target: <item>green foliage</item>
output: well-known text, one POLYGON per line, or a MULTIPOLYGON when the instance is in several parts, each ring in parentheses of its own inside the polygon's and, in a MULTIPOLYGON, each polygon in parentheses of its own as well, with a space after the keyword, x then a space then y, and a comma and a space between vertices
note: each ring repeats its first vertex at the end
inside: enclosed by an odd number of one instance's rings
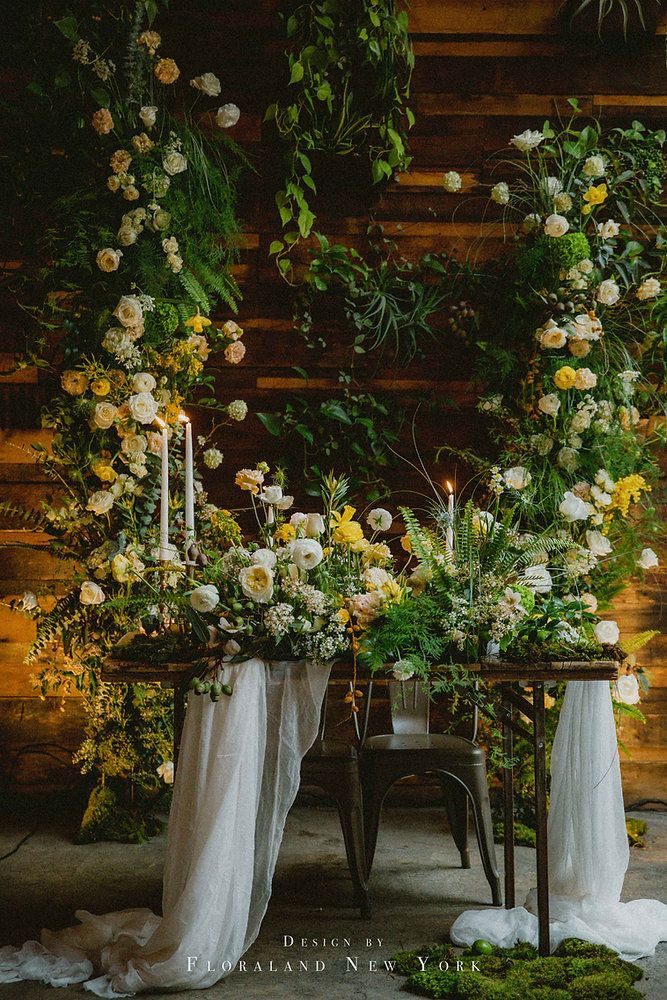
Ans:
POLYGON ((409 651, 410 661, 422 676, 428 676, 430 666, 443 662, 449 645, 442 629, 442 607, 433 597, 424 594, 390 605, 368 634, 361 638, 360 660, 373 672, 381 671, 387 663, 402 659, 409 651))
POLYGON ((124 803, 122 791, 117 792, 107 785, 98 785, 91 792, 75 841, 79 843, 87 843, 103 841, 115 841, 125 843, 144 843, 161 832, 164 824, 140 803, 130 804, 124 803))
POLYGON ((311 197, 318 192, 313 154, 367 158, 373 183, 378 183, 409 166, 406 130, 414 120, 407 103, 414 58, 409 38, 407 13, 392 0, 321 0, 292 6, 286 21, 286 33, 291 47, 287 55, 290 75, 285 97, 269 106, 264 119, 273 121, 285 147, 286 178, 284 186, 275 197, 282 224, 288 230, 283 241, 275 241, 270 252, 277 254, 281 273, 290 273, 289 251, 296 241, 309 235, 316 219, 311 197))
POLYGON ((290 482, 304 482, 306 493, 319 496, 322 475, 329 469, 348 475, 349 491, 354 498, 362 495, 368 500, 375 500, 391 492, 387 477, 395 458, 391 449, 397 443, 405 412, 372 393, 344 389, 339 396, 323 400, 306 397, 297 397, 287 402, 282 410, 274 413, 257 413, 258 417, 268 432, 282 441, 283 463, 290 482))

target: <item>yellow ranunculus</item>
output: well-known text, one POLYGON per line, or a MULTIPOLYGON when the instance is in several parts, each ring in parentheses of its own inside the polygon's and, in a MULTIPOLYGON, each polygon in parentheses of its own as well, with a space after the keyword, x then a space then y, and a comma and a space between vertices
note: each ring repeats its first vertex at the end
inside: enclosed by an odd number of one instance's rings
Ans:
POLYGON ((100 377, 91 381, 90 388, 93 394, 99 396, 107 396, 110 390, 110 381, 105 377, 100 377))
POLYGON ((362 525, 352 519, 357 509, 349 505, 345 505, 343 512, 334 512, 332 518, 332 526, 335 528, 332 536, 334 542, 347 545, 360 541, 363 537, 363 530, 362 525))
POLYGON ((103 482, 112 482, 117 478, 117 474, 114 468, 104 459, 99 459, 91 465, 93 473, 103 482))
POLYGON ((295 539, 296 537, 296 528, 288 522, 285 522, 275 531, 274 536, 275 540, 280 542, 287 543, 295 539))
POLYGON ((608 196, 608 192, 606 183, 601 183, 598 185, 593 185, 583 194, 583 199, 586 203, 582 208, 582 214, 589 214, 594 206, 603 204, 608 196))
POLYGON ((554 375, 554 382, 557 387, 562 390, 570 389, 574 387, 576 380, 576 370, 569 366, 562 366, 554 375))
POLYGON ((345 608, 341 607, 338 612, 338 618, 342 624, 347 624, 350 620, 350 616, 349 611, 345 608))

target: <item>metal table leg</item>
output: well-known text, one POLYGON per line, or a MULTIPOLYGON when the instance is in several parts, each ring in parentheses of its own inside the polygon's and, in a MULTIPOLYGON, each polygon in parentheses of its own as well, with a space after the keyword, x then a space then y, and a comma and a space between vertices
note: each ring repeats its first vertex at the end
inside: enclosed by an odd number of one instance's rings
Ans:
POLYGON ((534 729, 535 802, 536 820, 536 851, 539 942, 538 951, 541 956, 550 955, 549 920, 548 843, 547 839, 546 766, 546 753, 544 687, 543 682, 533 682, 534 729))
MULTIPOLYGON (((505 908, 510 909, 515 906, 515 867, 514 844, 514 781, 513 764, 506 764, 503 773, 504 860, 505 898, 505 908)), ((501 684, 503 715, 503 750, 506 761, 511 761, 513 756, 513 734, 512 729, 513 707, 508 697, 509 689, 509 684, 501 684)))

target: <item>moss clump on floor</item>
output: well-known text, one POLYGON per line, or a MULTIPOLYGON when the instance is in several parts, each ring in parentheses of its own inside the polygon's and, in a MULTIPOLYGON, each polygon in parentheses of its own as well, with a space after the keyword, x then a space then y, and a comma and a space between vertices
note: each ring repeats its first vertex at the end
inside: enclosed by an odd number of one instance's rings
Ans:
POLYGON ((533 946, 521 942, 511 949, 493 948, 490 954, 477 954, 473 948, 456 955, 451 948, 440 945, 423 946, 415 951, 403 951, 394 956, 395 971, 408 977, 405 986, 408 991, 440 1000, 560 1000, 636 1000, 642 996, 632 985, 643 976, 641 969, 634 964, 623 961, 612 949, 577 939, 566 939, 552 956, 539 958, 533 946), (464 963, 463 970, 456 971, 457 959, 464 963), (476 969, 470 968, 474 959, 476 969), (425 969, 419 957, 426 963, 425 969))
POLYGON ((89 843, 99 841, 111 841, 129 843, 144 843, 162 831, 163 823, 153 815, 146 815, 138 809, 123 805, 115 791, 107 785, 98 785, 91 792, 75 842, 80 843, 89 843))

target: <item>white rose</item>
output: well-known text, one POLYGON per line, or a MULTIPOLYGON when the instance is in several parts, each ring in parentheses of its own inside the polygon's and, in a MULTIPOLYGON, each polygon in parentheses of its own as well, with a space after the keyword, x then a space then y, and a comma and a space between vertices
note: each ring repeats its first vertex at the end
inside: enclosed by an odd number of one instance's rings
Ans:
POLYGON ((172 761, 166 761, 157 767, 156 772, 165 784, 172 785, 174 782, 174 765, 172 761))
POLYGON ((196 89, 211 97, 218 96, 221 92, 221 83, 217 76, 211 72, 207 72, 190 80, 190 85, 196 89))
POLYGON ((614 700, 621 703, 631 705, 637 704, 640 700, 640 690, 637 678, 634 674, 627 674, 619 677, 614 684, 612 691, 614 700))
POLYGON ((256 564, 242 569, 239 573, 239 580, 243 593, 257 603, 269 603, 273 594, 273 573, 269 568, 260 564, 256 564))
POLYGON ((413 677, 415 672, 412 662, 408 659, 399 659, 394 665, 392 672, 394 679, 398 681, 406 681, 413 677))
POLYGON ((657 567, 659 564, 658 556, 652 548, 648 547, 643 549, 637 561, 638 566, 645 570, 657 567))
POLYGON ((183 154, 176 150, 171 150, 163 156, 162 164, 163 168, 168 175, 173 176, 187 170, 187 159, 183 154))
POLYGON ((446 191, 450 193, 456 193, 462 188, 462 180, 460 174, 455 171, 447 171, 443 177, 443 186, 446 191))
POLYGON ((523 132, 512 137, 509 143, 523 152, 527 152, 538 146, 543 140, 545 135, 540 131, 527 129, 523 132))
POLYGON ((190 605, 196 612, 205 613, 213 611, 218 604, 220 599, 218 590, 213 584, 201 585, 190 594, 190 605))
POLYGON ((556 238, 565 234, 569 229, 569 221, 563 216, 555 213, 547 217, 544 226, 544 231, 546 235, 556 238))
POLYGON ((107 402, 100 402, 95 407, 93 418, 93 422, 96 428, 101 429, 108 429, 113 423, 117 415, 117 409, 114 404, 107 402))
POLYGON ((107 247, 99 251, 96 256, 96 262, 99 269, 106 273, 110 273, 116 271, 120 265, 120 260, 123 255, 121 250, 116 250, 107 247))
POLYGON ((386 532, 390 530, 393 520, 391 513, 383 508, 375 508, 369 512, 366 519, 367 523, 373 531, 377 531, 386 532))
POLYGON ((586 543, 590 551, 599 558, 610 554, 612 550, 612 546, 608 538, 599 531, 595 530, 586 530, 586 543))
POLYGON ((144 424, 148 424, 153 422, 157 413, 158 407, 158 403, 151 394, 150 392, 140 392, 129 397, 127 401, 132 418, 137 421, 144 424))
POLYGON ((585 175, 592 178, 596 178, 604 176, 606 171, 606 167, 604 159, 601 155, 596 155, 589 156, 584 163, 582 170, 585 175))
POLYGON ((126 455, 137 456, 146 452, 147 448, 147 441, 144 436, 136 434, 129 434, 122 439, 121 448, 122 453, 126 455))
POLYGON ((156 386, 156 380, 150 373, 142 372, 138 372, 133 376, 132 383, 132 387, 136 393, 151 393, 156 386))
POLYGON ((86 580, 81 585, 79 598, 81 603, 85 605, 98 605, 104 602, 105 598, 104 590, 95 582, 90 580, 86 580))
POLYGON ((217 125, 222 128, 230 128, 237 124, 240 117, 240 110, 236 104, 228 103, 218 109, 215 120, 217 125))
POLYGON ((618 284, 612 279, 604 279, 598 288, 596 297, 597 301, 605 305, 612 305, 616 303, 620 296, 620 290, 618 284))
POLYGON ((523 490, 532 481, 532 475, 528 470, 521 466, 516 466, 504 471, 503 478, 507 486, 518 491, 523 490))
POLYGON ((122 226, 118 232, 118 239, 121 244, 126 247, 133 245, 138 240, 138 234, 136 230, 130 226, 122 226))
POLYGON ((272 570, 276 564, 277 558, 276 554, 274 551, 267 548, 261 548, 253 552, 250 558, 253 565, 262 565, 272 570))
POLYGON ((149 128, 155 125, 158 108, 157 106, 142 106, 139 112, 139 116, 144 126, 149 128))
POLYGON ((102 490, 94 492, 89 498, 86 510, 87 509, 99 515, 104 514, 109 512, 113 506, 114 502, 114 497, 112 492, 102 490))
POLYGON ((585 520, 593 511, 592 505, 583 500, 570 491, 566 491, 563 499, 559 506, 559 511, 568 522, 572 522, 578 520, 585 520))
POLYGON ((552 588, 553 584, 553 580, 551 575, 546 567, 542 565, 534 565, 526 568, 523 573, 522 578, 522 583, 534 592, 544 594, 549 592, 552 588))
POLYGON ((600 620, 595 627, 595 635, 598 641, 604 645, 614 645, 618 642, 620 634, 616 621, 610 620, 600 620))
POLYGON ((655 278, 651 277, 645 279, 641 284, 637 290, 637 297, 641 302, 655 298, 661 294, 661 286, 660 281, 655 278))
POLYGON ((139 299, 133 295, 127 295, 121 297, 114 311, 114 314, 123 326, 128 327, 140 326, 143 320, 143 310, 139 299))
POLYGON ((496 203, 503 206, 508 204, 510 200, 510 191, 506 182, 500 182, 493 186, 491 193, 491 199, 496 203))
POLYGON ((610 219, 605 222, 598 223, 597 228, 597 232, 601 239, 610 239, 619 235, 620 229, 620 225, 613 220, 610 219))
POLYGON ((560 408, 561 403, 557 394, 553 393, 549 393, 544 395, 538 399, 537 405, 539 410, 544 413, 551 416, 555 416, 560 408))
POLYGON ((309 570, 319 565, 323 558, 323 549, 319 542, 312 538, 305 538, 293 541, 290 545, 290 556, 294 563, 302 570, 309 570))
POLYGON ((167 238, 162 241, 162 247, 163 251, 167 254, 174 254, 178 252, 179 246, 178 241, 174 236, 167 238))

